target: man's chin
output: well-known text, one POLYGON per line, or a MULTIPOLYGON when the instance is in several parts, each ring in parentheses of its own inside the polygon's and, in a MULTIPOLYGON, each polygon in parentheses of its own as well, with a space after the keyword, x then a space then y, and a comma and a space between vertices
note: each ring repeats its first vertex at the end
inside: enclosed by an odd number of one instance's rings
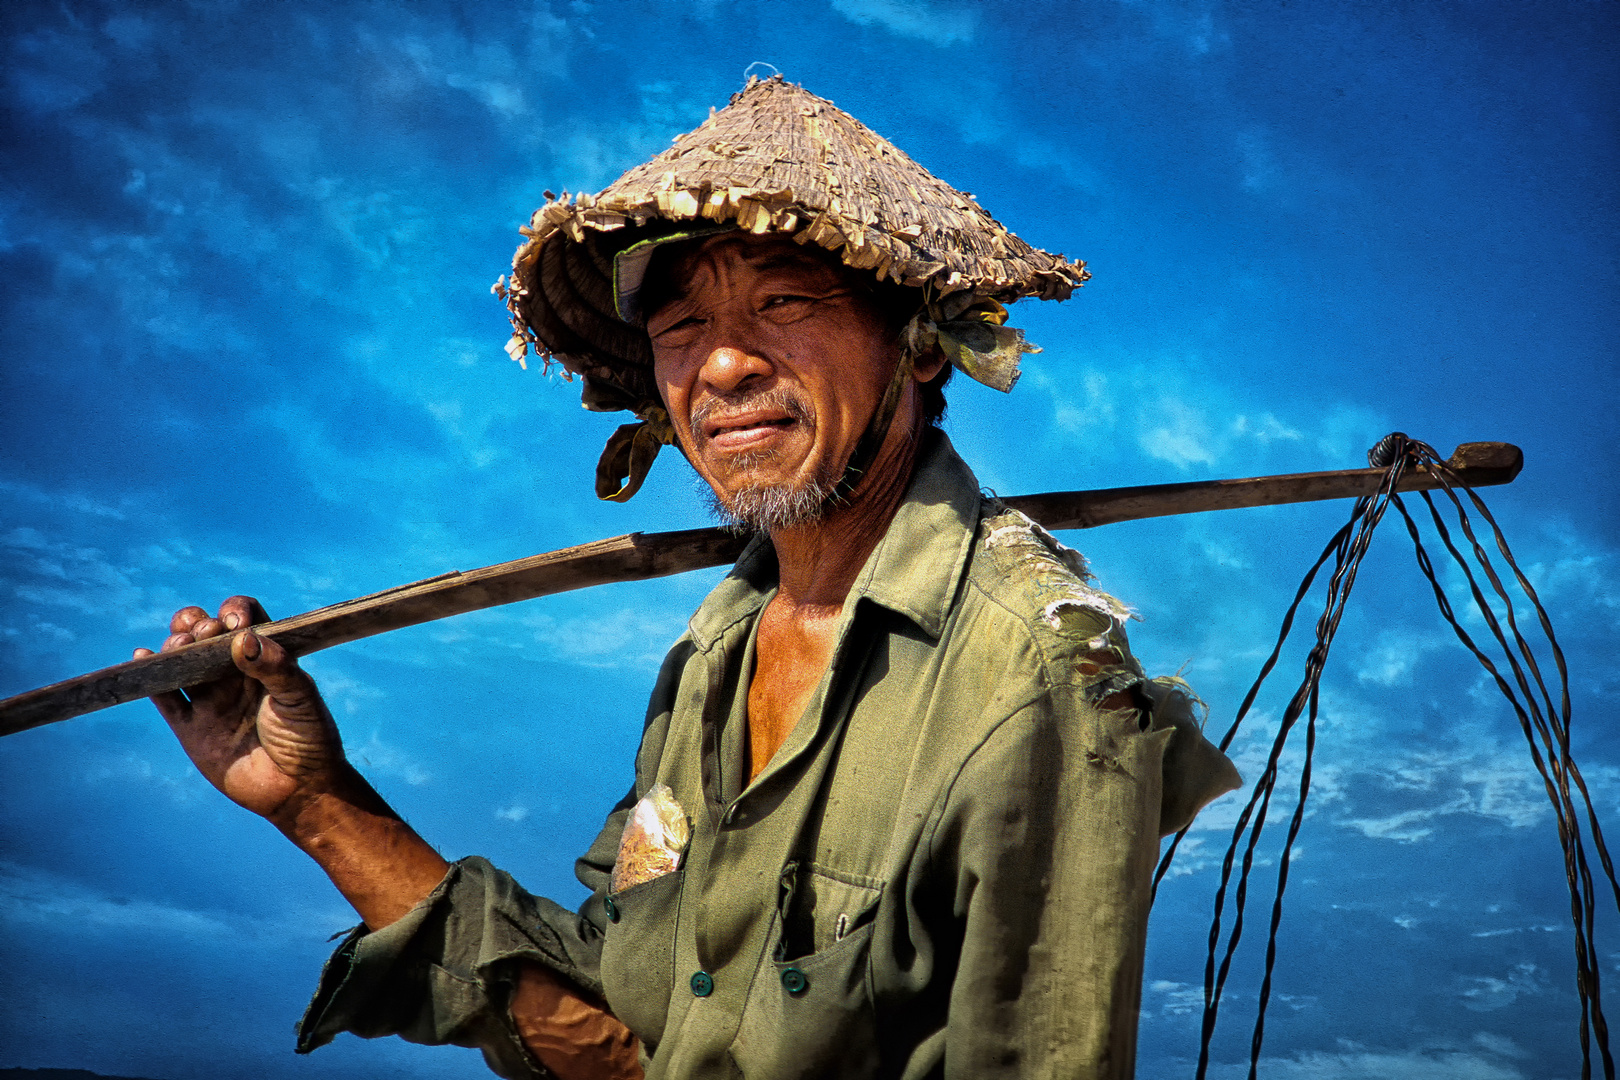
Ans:
POLYGON ((831 486, 813 482, 749 485, 724 496, 710 488, 710 508, 727 527, 737 531, 755 531, 772 532, 814 524, 824 517, 831 486))

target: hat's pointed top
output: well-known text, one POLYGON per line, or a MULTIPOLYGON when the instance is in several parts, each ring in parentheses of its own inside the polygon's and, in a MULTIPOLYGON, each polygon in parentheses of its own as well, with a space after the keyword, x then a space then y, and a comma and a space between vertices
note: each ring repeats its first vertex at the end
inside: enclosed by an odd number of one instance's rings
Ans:
POLYGON ((1062 299, 1087 277, 1081 265, 1030 247, 989 216, 970 196, 941 181, 888 141, 833 104, 778 76, 753 78, 727 104, 653 160, 632 169, 593 199, 595 209, 617 211, 639 225, 656 218, 699 218, 732 222, 756 232, 782 231, 841 254, 847 264, 914 287, 932 283, 943 293, 965 288, 1005 301, 1027 296, 1062 299))

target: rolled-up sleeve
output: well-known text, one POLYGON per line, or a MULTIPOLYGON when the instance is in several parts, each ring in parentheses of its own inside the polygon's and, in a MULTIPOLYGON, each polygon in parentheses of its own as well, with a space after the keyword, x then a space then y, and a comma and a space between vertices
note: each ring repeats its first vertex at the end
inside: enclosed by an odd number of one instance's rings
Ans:
MULTIPOLYGON (((396 1034, 413 1043, 478 1046, 494 1073, 517 1080, 549 1075, 523 1046, 509 1017, 508 1004, 519 962, 536 962, 600 997, 601 929, 588 915, 600 904, 600 888, 577 914, 529 893, 481 856, 459 860, 427 897, 403 918, 373 933, 360 926, 350 933, 324 967, 316 992, 298 1028, 297 1052, 308 1053, 346 1031, 368 1039, 396 1034)), ((591 886, 597 874, 592 858, 600 841, 580 864, 580 876, 591 886)), ((612 832, 615 813, 603 835, 612 832)))

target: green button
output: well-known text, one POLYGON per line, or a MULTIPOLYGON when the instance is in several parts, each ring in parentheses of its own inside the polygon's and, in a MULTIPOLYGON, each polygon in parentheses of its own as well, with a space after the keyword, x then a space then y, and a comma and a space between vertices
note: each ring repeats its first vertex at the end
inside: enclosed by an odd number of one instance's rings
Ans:
POLYGON ((809 981, 802 971, 792 966, 781 971, 781 981, 784 988, 790 995, 796 996, 802 994, 808 989, 809 981))
POLYGON ((713 992, 713 980, 711 975, 705 971, 699 970, 691 976, 690 985, 693 995, 699 997, 707 997, 713 992))
POLYGON ((604 898, 604 906, 609 922, 618 923, 620 916, 619 908, 611 897, 604 898))

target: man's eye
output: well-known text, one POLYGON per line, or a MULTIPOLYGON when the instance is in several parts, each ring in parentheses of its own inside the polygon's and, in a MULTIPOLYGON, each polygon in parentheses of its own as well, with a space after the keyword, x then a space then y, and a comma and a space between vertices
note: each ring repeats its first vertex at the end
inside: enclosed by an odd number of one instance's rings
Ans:
POLYGON ((800 295, 779 295, 767 298, 761 306, 762 312, 775 321, 789 321, 804 317, 820 298, 800 295))
POLYGON ((655 338, 664 338, 669 335, 689 332, 702 324, 702 320, 696 317, 687 317, 676 321, 667 326, 653 332, 651 336, 655 338))

